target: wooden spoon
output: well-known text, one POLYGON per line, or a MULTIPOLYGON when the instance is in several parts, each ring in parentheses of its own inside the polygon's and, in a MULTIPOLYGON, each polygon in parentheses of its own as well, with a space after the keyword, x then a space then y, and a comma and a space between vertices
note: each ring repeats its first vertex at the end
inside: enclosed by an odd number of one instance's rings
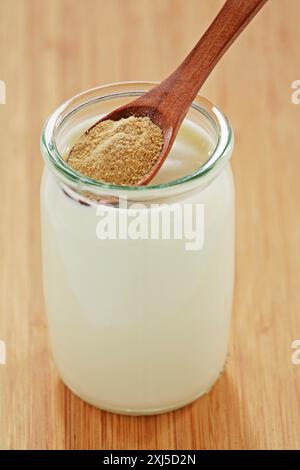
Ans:
POLYGON ((139 117, 148 117, 162 129, 164 142, 161 154, 149 173, 141 177, 138 186, 147 184, 157 173, 170 151, 181 124, 200 88, 221 57, 260 9, 268 0, 227 0, 223 7, 208 29, 194 48, 177 69, 167 78, 151 90, 134 101, 113 111, 97 122, 94 126, 103 121, 108 119, 116 121, 133 115, 139 117))

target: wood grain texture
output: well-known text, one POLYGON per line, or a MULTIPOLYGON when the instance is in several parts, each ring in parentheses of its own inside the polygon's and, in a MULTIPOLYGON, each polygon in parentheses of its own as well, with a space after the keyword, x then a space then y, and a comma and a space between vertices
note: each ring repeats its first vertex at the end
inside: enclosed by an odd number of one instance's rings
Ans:
POLYGON ((237 252, 235 297, 229 360, 226 371, 210 393, 184 409, 156 417, 124 417, 99 411, 75 397, 61 383, 51 360, 41 284, 39 213, 39 185, 42 167, 39 151, 39 136, 42 123, 51 110, 65 99, 81 90, 109 82, 127 80, 160 80, 170 73, 198 39, 222 4, 220 0, 125 0, 0 0, 0 77, 7 85, 7 105, 0 105, 0 168, 1 190, 0 223, 0 337, 7 344, 7 365, 0 365, 0 447, 4 449, 229 449, 300 448, 300 367, 291 363, 291 342, 300 338, 300 221, 299 216, 300 188, 299 129, 300 107, 291 103, 291 82, 300 78, 299 27, 300 0, 273 0, 268 3, 222 60, 203 88, 203 94, 216 103, 228 114, 235 129, 236 141, 233 163, 237 192, 237 252))

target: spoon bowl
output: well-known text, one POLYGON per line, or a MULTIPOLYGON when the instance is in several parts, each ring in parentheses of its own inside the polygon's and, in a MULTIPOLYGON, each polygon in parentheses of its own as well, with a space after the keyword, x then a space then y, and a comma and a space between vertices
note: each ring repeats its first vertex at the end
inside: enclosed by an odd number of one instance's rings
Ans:
POLYGON ((86 131, 87 133, 94 127, 100 123, 107 120, 118 121, 123 118, 127 118, 131 116, 140 117, 147 117, 162 130, 163 136, 163 148, 157 160, 151 169, 151 172, 143 176, 137 184, 139 186, 144 185, 151 181, 162 165, 171 149, 177 134, 174 130, 172 123, 168 121, 167 117, 160 111, 158 107, 152 106, 144 102, 143 98, 148 96, 154 89, 132 102, 114 110, 100 119, 86 131))

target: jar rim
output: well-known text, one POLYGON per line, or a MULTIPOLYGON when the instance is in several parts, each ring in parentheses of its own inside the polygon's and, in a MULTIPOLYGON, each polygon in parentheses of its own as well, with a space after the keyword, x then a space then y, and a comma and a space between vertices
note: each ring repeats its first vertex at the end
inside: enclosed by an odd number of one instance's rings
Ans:
POLYGON ((55 139, 55 133, 58 126, 62 125, 68 117, 81 108, 89 105, 96 101, 102 101, 114 98, 141 95, 147 92, 141 90, 135 91, 134 86, 144 86, 157 85, 157 82, 143 81, 129 81, 112 83, 89 89, 75 95, 61 104, 50 116, 46 121, 43 128, 41 136, 41 142, 42 154, 45 158, 46 162, 60 174, 69 182, 91 190, 95 189, 132 192, 141 192, 171 188, 180 185, 200 179, 210 173, 218 174, 224 164, 230 157, 233 144, 233 131, 228 119, 221 111, 220 109, 204 97, 197 95, 196 99, 190 107, 205 116, 217 132, 217 140, 216 145, 210 156, 196 171, 167 182, 153 185, 137 186, 116 185, 99 181, 80 174, 67 164, 58 150, 55 139), (100 95, 96 98, 90 99, 72 108, 59 123, 59 120, 68 107, 78 100, 84 98, 84 96, 98 91, 100 95), (123 91, 104 94, 107 89, 117 86, 125 86, 132 87, 132 90, 123 91))

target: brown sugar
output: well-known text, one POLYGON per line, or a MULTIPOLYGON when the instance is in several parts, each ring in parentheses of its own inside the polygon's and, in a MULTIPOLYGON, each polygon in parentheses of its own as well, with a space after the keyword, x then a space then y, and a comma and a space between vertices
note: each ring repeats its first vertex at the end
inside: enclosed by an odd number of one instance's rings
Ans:
POLYGON ((142 177, 149 172, 157 160, 161 152, 163 145, 163 135, 161 129, 147 117, 139 117, 131 116, 117 121, 107 120, 100 123, 93 127, 83 134, 71 150, 67 159, 67 163, 75 170, 84 175, 97 180, 113 184, 122 185, 136 185, 142 177))

